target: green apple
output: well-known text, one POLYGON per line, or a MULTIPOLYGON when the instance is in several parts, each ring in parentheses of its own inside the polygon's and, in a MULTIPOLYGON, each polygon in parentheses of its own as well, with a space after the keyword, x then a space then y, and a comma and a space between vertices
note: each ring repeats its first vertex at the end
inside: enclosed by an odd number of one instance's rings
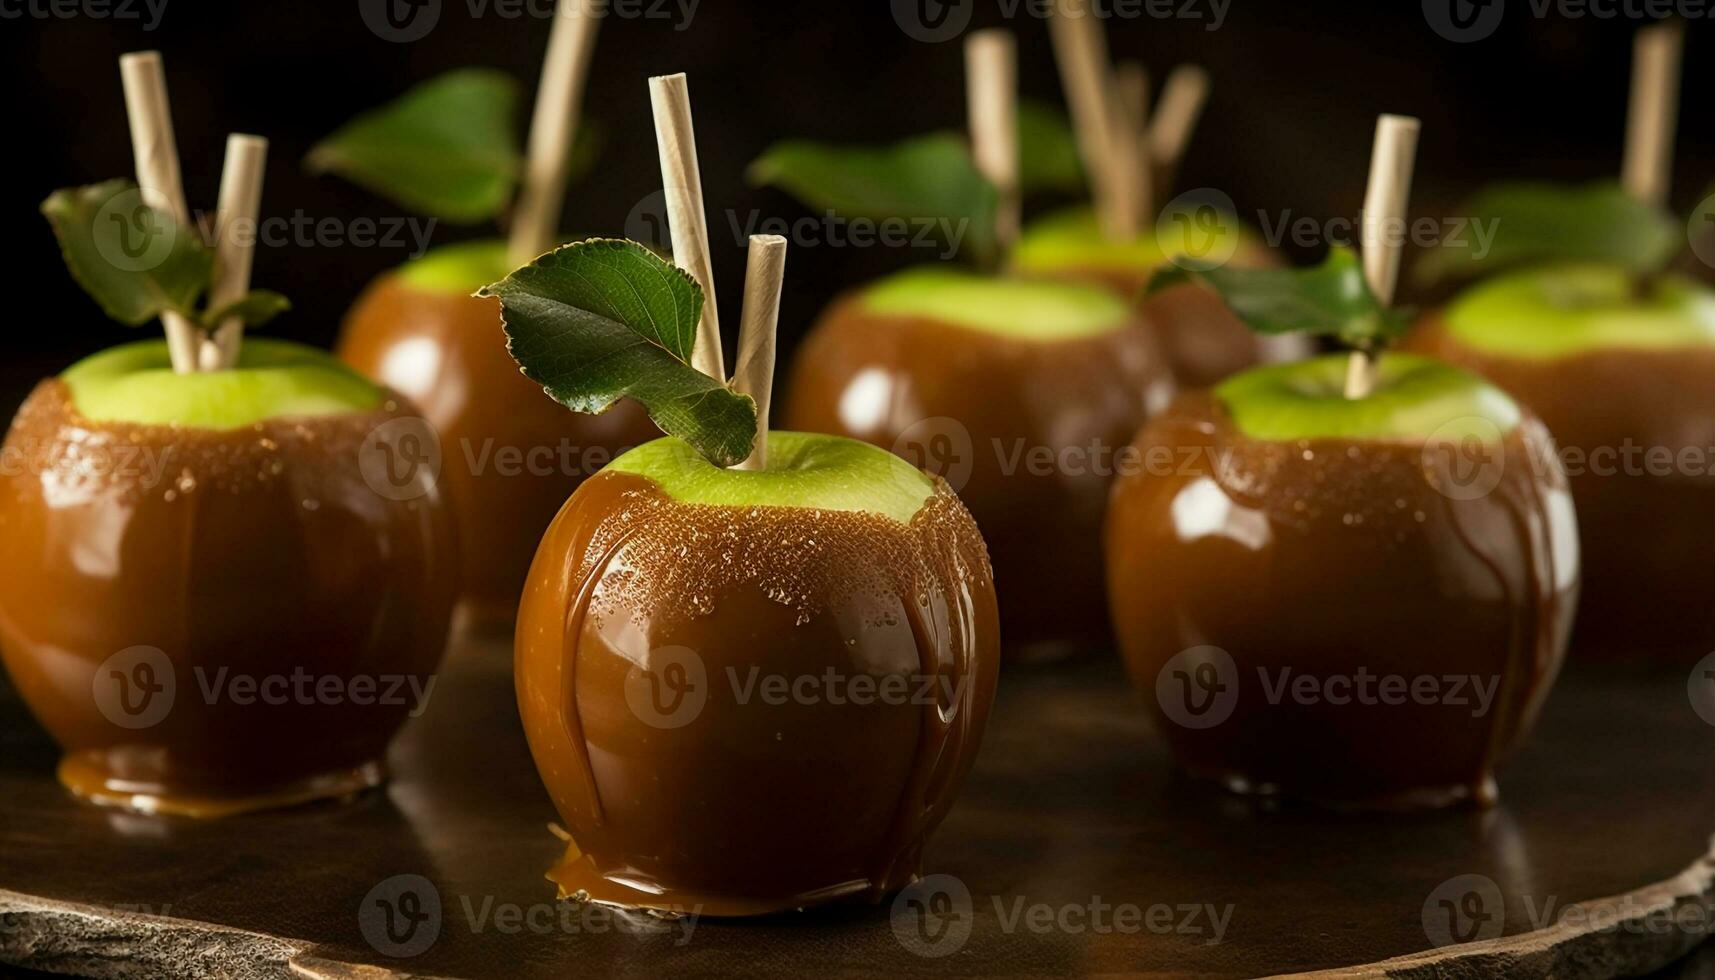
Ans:
POLYGON ((1100 287, 1084 284, 990 277, 946 267, 923 267, 904 271, 870 286, 860 295, 863 309, 875 315, 924 318, 1022 340, 1047 341, 1079 338, 1107 334, 1132 325, 1132 313, 1123 299, 1100 287))
POLYGON ((768 433, 767 469, 752 471, 716 467, 683 440, 668 437, 655 440, 626 452, 606 467, 606 471, 631 474, 653 481, 672 498, 683 503, 735 507, 788 507, 877 514, 908 524, 934 492, 933 483, 924 473, 893 454, 864 442, 837 436, 780 431, 768 433))
POLYGON ((1433 435, 1453 442, 1472 435, 1484 440, 1513 431, 1522 417, 1517 403, 1502 390, 1470 373, 1434 359, 1396 352, 1382 355, 1373 392, 1364 398, 1348 399, 1343 391, 1348 362, 1346 355, 1331 355, 1297 362, 1259 367, 1237 375, 1213 389, 1241 433, 1265 441, 1290 441, 1329 438, 1421 441, 1433 435))
POLYGON ((257 338, 244 341, 239 366, 234 370, 180 374, 174 373, 165 340, 142 341, 115 347, 83 359, 61 375, 80 414, 93 421, 230 430, 274 418, 322 416, 375 409, 382 401, 385 391, 323 351, 290 342, 257 338))
POLYGON ((484 285, 503 279, 512 268, 508 263, 506 242, 498 240, 477 240, 438 247, 402 265, 396 273, 404 284, 423 291, 449 293, 466 297, 484 285))
POLYGON ((1636 294, 1634 276, 1620 267, 1582 264, 1535 268, 1492 278, 1464 292, 1445 310, 1444 321, 1449 335, 1466 346, 1490 354, 1529 359, 1547 359, 1574 355, 1601 348, 1654 350, 1715 345, 1715 290, 1678 275, 1664 275, 1644 297, 1636 294))
POLYGON ((1147 271, 1165 264, 1176 255, 1230 257, 1245 246, 1254 246, 1251 233, 1236 220, 1227 216, 1206 228, 1177 221, 1166 221, 1127 241, 1113 241, 1105 236, 1092 210, 1071 210, 1046 217, 1026 229, 1012 252, 1012 269, 1024 275, 1045 275, 1068 271, 1101 272, 1147 271))

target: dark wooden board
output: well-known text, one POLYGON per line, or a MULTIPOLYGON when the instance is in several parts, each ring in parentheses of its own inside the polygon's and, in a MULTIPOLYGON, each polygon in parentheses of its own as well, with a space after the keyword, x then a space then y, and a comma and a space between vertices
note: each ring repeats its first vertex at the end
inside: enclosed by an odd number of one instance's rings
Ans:
MULTIPOLYGON (((546 827, 555 818, 526 752, 514 710, 505 642, 469 640, 450 659, 429 710, 395 746, 390 787, 348 805, 321 805, 218 822, 152 818, 92 808, 69 798, 52 779, 53 747, 7 694, 0 710, 0 963, 87 975, 533 978, 577 975, 1066 974, 1233 977, 1334 969, 1339 976, 1623 976, 1666 967, 1705 937, 1715 896, 1708 853, 1715 822, 1715 731, 1695 715, 1678 671, 1572 669, 1556 691, 1537 736, 1503 776, 1500 808, 1397 816, 1344 814, 1246 801, 1174 774, 1110 657, 1058 668, 1009 671, 975 775, 928 851, 927 873, 954 875, 971 895, 968 938, 942 938, 919 956, 895 932, 922 943, 918 916, 886 906, 815 911, 755 921, 654 922, 599 912, 562 918, 542 873, 561 848, 546 827), (442 910, 412 937, 435 936, 417 956, 366 940, 359 910, 399 874, 426 878, 442 910), (1443 884, 1466 874, 1493 880, 1501 901, 1472 909, 1499 913, 1501 939, 1433 950, 1424 905, 1465 889, 1443 884), (1134 907, 1160 927, 1098 931, 1088 910, 1096 902, 1134 907), (1212 907, 1227 918, 1218 944, 1207 911, 1190 920, 1180 906, 1212 907), (1033 930, 1038 906, 1069 924, 1033 930), (524 918, 509 932, 494 912, 515 907, 524 918), (1572 911, 1566 906, 1622 895, 1624 899, 1572 911), (1589 908, 1638 919, 1617 926, 1589 908)), ((1107 926, 1131 923, 1106 911, 1107 926)))

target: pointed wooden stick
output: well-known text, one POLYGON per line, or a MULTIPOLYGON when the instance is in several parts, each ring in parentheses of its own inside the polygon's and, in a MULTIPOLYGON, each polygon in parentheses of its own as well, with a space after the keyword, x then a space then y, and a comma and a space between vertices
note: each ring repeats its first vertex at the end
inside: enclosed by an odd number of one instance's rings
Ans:
POLYGON ((1020 158, 1017 113, 1017 46, 1011 33, 1000 29, 988 29, 971 34, 966 44, 968 114, 974 160, 979 171, 996 187, 999 198, 995 232, 997 251, 1003 255, 1009 251, 1021 230, 1020 158))
POLYGON ((1172 71, 1166 80, 1149 132, 1150 157, 1154 167, 1154 177, 1162 194, 1169 194, 1179 166, 1209 96, 1210 80, 1207 70, 1194 66, 1179 66, 1172 71))
MULTIPOLYGON (((1371 291, 1384 307, 1391 305, 1397 284, 1404 235, 1390 235, 1406 219, 1420 125, 1416 118, 1385 114, 1378 117, 1362 220, 1362 257, 1365 275, 1371 291)), ((1354 351, 1349 362, 1344 395, 1353 399, 1366 397, 1374 388, 1374 351, 1354 351)))
MULTIPOLYGON (((228 138, 220 188, 216 224, 215 278, 209 289, 208 303, 211 310, 241 298, 249 290, 268 145, 264 137, 234 133, 228 138)), ((243 321, 237 318, 229 318, 218 326, 212 338, 201 343, 199 362, 202 370, 227 370, 237 366, 242 341, 243 321)))
POLYGON ((1052 7, 1049 25, 1065 93, 1071 108, 1080 155, 1090 179, 1096 210, 1107 237, 1124 240, 1136 236, 1138 209, 1124 161, 1131 153, 1122 146, 1123 137, 1114 131, 1120 116, 1113 96, 1114 84, 1103 31, 1087 0, 1061 0, 1052 7))
POLYGON ((585 87, 600 19, 587 0, 558 0, 532 118, 526 164, 508 242, 508 254, 511 264, 521 266, 557 245, 558 226, 563 207, 571 157, 578 130, 585 87))
POLYGON ((1149 227, 1154 219, 1154 171, 1150 139, 1150 80, 1148 71, 1140 61, 1126 61, 1118 65, 1114 72, 1114 99, 1117 116, 1113 132, 1117 141, 1115 166, 1126 179, 1128 196, 1137 210, 1135 221, 1139 230, 1149 227))
POLYGON ((650 90, 675 264, 689 273, 703 289, 704 303, 693 355, 693 365, 708 376, 724 381, 726 377, 709 248, 706 218, 686 76, 682 73, 650 78, 650 90))
POLYGON ((756 235, 750 237, 736 372, 732 384, 738 392, 749 395, 756 401, 758 416, 757 441, 751 455, 735 468, 744 470, 764 470, 767 466, 768 420, 776 356, 777 329, 787 247, 786 238, 773 235, 756 235))
POLYGON ((1657 207, 1665 207, 1669 199, 1684 36, 1682 24, 1672 22, 1643 29, 1637 33, 1634 44, 1634 58, 1622 179, 1626 192, 1636 200, 1657 207))
MULTIPOLYGON (((119 59, 138 183, 145 203, 172 216, 182 227, 194 231, 184 195, 162 60, 158 51, 144 51, 124 55, 119 59)), ((178 374, 198 371, 198 328, 179 313, 167 312, 162 317, 173 368, 178 374)))

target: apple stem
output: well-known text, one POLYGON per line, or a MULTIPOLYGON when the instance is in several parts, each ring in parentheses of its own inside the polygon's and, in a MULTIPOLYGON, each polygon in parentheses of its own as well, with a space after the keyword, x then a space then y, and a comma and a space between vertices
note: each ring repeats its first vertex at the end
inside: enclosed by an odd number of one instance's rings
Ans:
POLYGON ((987 29, 971 34, 966 43, 967 99, 973 158, 977 168, 995 187, 999 197, 995 220, 994 239, 998 255, 1008 254, 1021 229, 1020 155, 1017 122, 1017 46, 1011 33, 1001 29, 987 29))
MULTIPOLYGON (((215 278, 209 289, 208 303, 211 310, 241 298, 249 291, 254 253, 255 238, 268 146, 264 137, 232 133, 228 138, 220 188, 216 222, 215 278)), ((229 370, 238 365, 244 323, 240 317, 230 317, 215 327, 212 337, 202 340, 199 352, 200 370, 229 370)))
POLYGON ((1089 0, 1063 0, 1052 7, 1049 25, 1064 88, 1071 109, 1079 152, 1088 172, 1097 211, 1105 235, 1113 240, 1129 240, 1137 235, 1141 209, 1136 194, 1137 149, 1140 145, 1127 119, 1118 108, 1112 71, 1103 26, 1091 9, 1089 0))
POLYGON ((709 247, 705 210, 686 75, 680 74, 652 77, 649 82, 674 262, 694 279, 702 289, 704 301, 692 358, 694 368, 724 383, 726 377, 709 247))
POLYGON ((744 302, 738 346, 737 367, 732 383, 735 390, 752 397, 757 407, 757 433, 755 445, 749 457, 734 468, 742 470, 766 470, 767 463, 768 420, 776 356, 778 317, 783 286, 787 239, 774 235, 754 235, 749 238, 744 302))
POLYGON ((512 265, 523 265, 552 248, 556 242, 585 88, 600 18, 590 7, 590 0, 558 0, 531 123, 525 169, 508 239, 508 256, 512 265))
MULTIPOLYGON (((128 53, 119 59, 139 191, 145 204, 170 214, 181 227, 190 227, 189 213, 184 194, 162 59, 158 51, 128 53)), ((161 316, 175 373, 195 373, 198 369, 199 332, 195 324, 181 314, 168 311, 161 316)))
POLYGON ((1676 21, 1639 30, 1635 38, 1633 70, 1622 176, 1622 185, 1631 197, 1649 206, 1666 207, 1669 198, 1684 36, 1683 26, 1676 21))
MULTIPOLYGON (((1362 230, 1362 259, 1369 289, 1384 308, 1392 305, 1397 284, 1404 238, 1402 232, 1407 213, 1417 145, 1421 124, 1416 118, 1385 114, 1378 117, 1363 211, 1362 230)), ((1345 386, 1345 396, 1350 399, 1366 398, 1374 389, 1378 351, 1360 349, 1351 353, 1345 386)))
POLYGON ((1209 97, 1211 86, 1210 74, 1198 66, 1181 65, 1172 70, 1164 85, 1149 132, 1149 156, 1156 168, 1153 177, 1156 188, 1164 194, 1170 193, 1178 168, 1209 97))

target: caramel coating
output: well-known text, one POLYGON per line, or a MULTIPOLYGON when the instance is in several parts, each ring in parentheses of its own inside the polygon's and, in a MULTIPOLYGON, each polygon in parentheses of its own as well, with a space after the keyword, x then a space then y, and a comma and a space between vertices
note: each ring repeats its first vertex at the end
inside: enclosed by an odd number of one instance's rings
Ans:
POLYGON ((1575 522, 1568 489, 1544 426, 1528 417, 1491 450, 1492 485, 1451 482, 1445 447, 1377 440, 1258 441, 1238 433, 1216 398, 1187 394, 1141 432, 1136 444, 1139 466, 1116 483, 1106 536, 1108 576, 1121 652, 1163 735, 1184 768, 1241 790, 1282 793, 1339 805, 1392 808, 1494 800, 1493 770, 1527 734, 1562 662, 1579 582, 1575 522), (1495 691, 1486 711, 1469 680, 1457 692, 1447 677, 1472 678, 1495 691), (1408 686, 1381 700, 1380 678, 1401 677, 1408 686), (1311 695, 1294 694, 1287 682, 1314 677, 1311 695), (1408 685, 1434 680, 1436 696, 1422 699, 1408 685), (1354 693, 1371 677, 1369 701, 1354 693))
POLYGON ((550 875, 562 895, 614 905, 729 915, 763 914, 849 898, 875 900, 915 879, 925 839, 944 817, 975 756, 997 680, 997 613, 989 565, 974 522, 943 484, 908 527, 877 515, 802 509, 696 506, 669 499, 652 480, 608 472, 585 482, 550 527, 532 569, 517 625, 515 670, 520 712, 538 769, 573 841, 550 875), (884 691, 902 681, 904 689, 860 703, 860 691, 884 691), (789 694, 770 698, 767 678, 783 679, 789 694))
POLYGON ((463 597, 482 620, 511 620, 541 533, 579 484, 625 450, 660 436, 639 405, 624 400, 600 416, 578 415, 557 404, 523 374, 506 349, 497 301, 418 289, 387 275, 372 285, 349 312, 336 353, 355 369, 411 398, 440 435, 443 479, 452 502, 462 540, 471 543, 463 551, 463 597))
POLYGON ((12 424, 0 473, 0 653, 21 697, 65 751, 59 775, 71 790, 97 802, 210 817, 350 792, 380 781, 385 746, 431 686, 443 650, 456 587, 456 539, 449 510, 432 482, 386 497, 365 481, 363 454, 398 452, 416 412, 398 399, 372 411, 300 420, 273 420, 230 432, 92 422, 79 415, 62 381, 38 385, 12 424))
POLYGON ((1108 642, 1099 538, 1115 454, 1126 446, 1149 414, 1169 399, 1172 384, 1149 332, 1135 325, 1092 337, 1041 343, 987 335, 930 320, 867 313, 857 298, 846 298, 831 308, 806 341, 794 363, 783 414, 786 429, 838 434, 870 442, 949 478, 976 520, 990 549, 1002 602, 1002 629, 1008 656, 1026 660, 1051 659, 1108 642))

